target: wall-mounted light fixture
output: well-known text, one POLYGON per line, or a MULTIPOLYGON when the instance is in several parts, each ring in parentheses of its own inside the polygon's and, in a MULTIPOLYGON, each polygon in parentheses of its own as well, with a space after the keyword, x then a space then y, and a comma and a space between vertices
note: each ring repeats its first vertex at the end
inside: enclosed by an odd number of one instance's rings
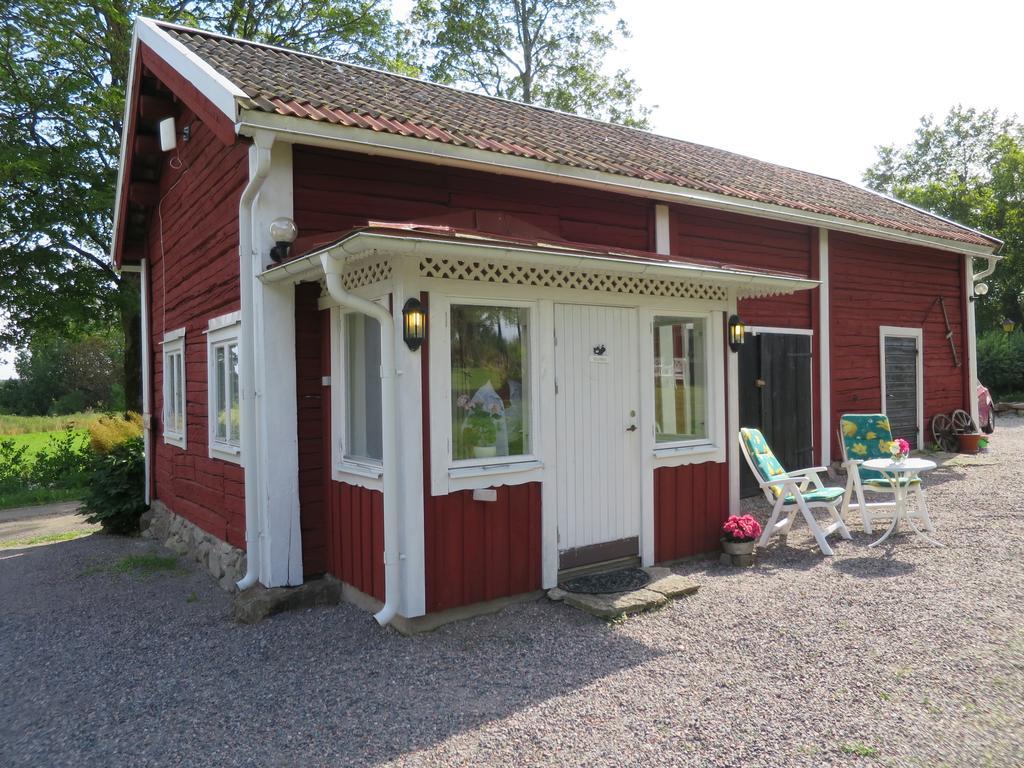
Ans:
POLYGON ((973 294, 969 297, 971 301, 975 301, 978 298, 986 296, 989 291, 989 287, 986 283, 980 282, 973 285, 973 294))
POLYGON ((416 297, 411 297, 405 303, 402 310, 403 324, 403 339, 410 350, 415 351, 420 348, 425 338, 426 326, 426 312, 422 303, 416 297))
POLYGON ((286 217, 280 217, 271 222, 270 229, 271 238, 277 243, 270 251, 270 256, 275 263, 279 263, 288 258, 291 245, 296 239, 298 231, 293 219, 286 217))
POLYGON ((737 315, 733 315, 729 318, 728 327, 728 340, 730 349, 734 352, 738 352, 745 342, 746 326, 743 320, 737 315))

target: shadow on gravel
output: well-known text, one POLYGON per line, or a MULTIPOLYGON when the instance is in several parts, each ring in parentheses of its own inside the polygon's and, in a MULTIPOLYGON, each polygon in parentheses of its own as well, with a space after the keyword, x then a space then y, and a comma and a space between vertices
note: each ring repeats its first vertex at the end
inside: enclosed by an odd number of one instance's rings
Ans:
POLYGON ((835 560, 831 566, 836 570, 853 577, 869 579, 876 578, 891 578, 906 575, 917 569, 914 564, 903 561, 884 558, 858 557, 835 560))
POLYGON ((284 614, 248 627, 230 621, 230 597, 182 557, 175 572, 154 572, 144 577, 118 573, 111 565, 166 551, 139 539, 97 536, 20 552, 21 556, 0 563, 0 635, 11 642, 0 643, 0 735, 0 765, 96 764, 329 765, 375 765, 428 749, 458 734, 480 728, 659 658, 664 653, 567 607, 541 600, 409 638, 378 628, 371 616, 349 605, 284 614), (123 723, 131 723, 130 734, 146 733, 144 741, 126 736, 123 723))

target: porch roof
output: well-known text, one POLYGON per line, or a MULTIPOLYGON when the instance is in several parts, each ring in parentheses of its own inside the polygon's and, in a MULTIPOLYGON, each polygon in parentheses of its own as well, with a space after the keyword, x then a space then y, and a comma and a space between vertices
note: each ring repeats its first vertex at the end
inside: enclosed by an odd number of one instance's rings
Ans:
POLYGON ((322 257, 340 256, 362 259, 372 255, 415 256, 432 259, 471 257, 475 262, 527 265, 531 267, 648 279, 659 281, 708 284, 736 290, 738 299, 787 294, 818 287, 819 282, 798 275, 719 264, 711 264, 680 260, 671 256, 657 257, 648 252, 633 252, 625 250, 604 250, 580 244, 552 243, 503 237, 444 226, 370 222, 367 226, 354 229, 327 243, 314 246, 304 255, 268 269, 259 276, 265 283, 306 279, 322 273, 322 257))

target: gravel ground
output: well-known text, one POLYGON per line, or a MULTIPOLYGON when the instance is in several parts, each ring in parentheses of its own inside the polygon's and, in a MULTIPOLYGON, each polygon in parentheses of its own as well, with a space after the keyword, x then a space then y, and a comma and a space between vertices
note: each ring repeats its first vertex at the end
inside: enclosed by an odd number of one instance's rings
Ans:
POLYGON ((929 506, 945 549, 934 549, 903 535, 875 551, 854 519, 854 540, 837 544, 837 557, 821 558, 798 521, 786 547, 770 545, 754 569, 728 569, 706 560, 676 567, 702 584, 699 594, 623 623, 605 624, 568 607, 541 600, 409 639, 377 629, 369 616, 350 606, 281 615, 254 627, 231 624, 228 597, 191 566, 149 575, 120 573, 113 566, 127 555, 150 552, 151 543, 98 536, 44 547, 0 552, 0 766, 286 765, 632 765, 739 766, 904 765, 1024 766, 1024 626, 1019 605, 1024 551, 1019 529, 1024 508, 1024 420, 1003 419, 993 444, 991 464, 939 469, 928 477, 929 506))

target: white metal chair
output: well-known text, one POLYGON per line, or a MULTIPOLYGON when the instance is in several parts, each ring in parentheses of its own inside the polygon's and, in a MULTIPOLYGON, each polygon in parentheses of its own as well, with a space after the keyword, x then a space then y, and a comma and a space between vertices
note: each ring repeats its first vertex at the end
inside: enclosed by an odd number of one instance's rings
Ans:
MULTIPOLYGON (((865 533, 872 533, 874 520, 879 519, 890 520, 895 512, 895 500, 866 503, 865 492, 895 496, 895 489, 889 479, 879 472, 861 466, 866 459, 890 458, 889 445, 893 439, 889 420, 885 414, 846 414, 841 417, 839 435, 843 456, 843 465, 848 477, 842 508, 844 512, 854 509, 860 512, 865 533), (855 494, 856 502, 851 501, 855 494)), ((935 529, 928 515, 926 497, 920 479, 916 477, 909 481, 915 502, 915 509, 906 511, 908 515, 920 520, 925 530, 932 533, 935 529)))
POLYGON ((837 531, 844 540, 852 538, 836 505, 845 492, 844 488, 826 487, 822 482, 818 473, 827 470, 823 467, 814 467, 788 473, 777 460, 758 429, 742 428, 739 434, 740 446, 745 458, 767 499, 773 506, 771 517, 763 530, 759 545, 763 547, 774 533, 787 535, 799 511, 802 515, 824 555, 831 556, 834 552, 827 540, 828 536, 837 531), (824 508, 830 512, 833 522, 824 529, 816 520, 811 510, 817 508, 824 508))

